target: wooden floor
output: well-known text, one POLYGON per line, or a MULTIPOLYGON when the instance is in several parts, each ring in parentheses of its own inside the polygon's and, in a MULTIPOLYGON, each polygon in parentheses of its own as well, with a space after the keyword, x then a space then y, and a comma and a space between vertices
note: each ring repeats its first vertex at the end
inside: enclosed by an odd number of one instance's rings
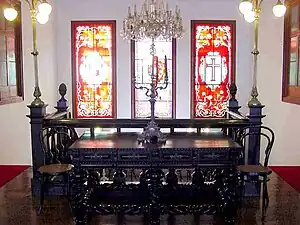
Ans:
MULTIPOLYGON (((51 224, 56 225, 70 225, 74 224, 67 202, 62 199, 50 199, 46 203, 44 215, 37 217, 35 210, 35 204, 31 197, 30 190, 30 185, 31 171, 27 170, 0 189, 0 225, 47 225, 51 224)), ((236 224, 243 225, 254 225, 258 224, 271 225, 300 225, 300 195, 278 176, 273 174, 269 183, 269 189, 270 203, 266 217, 265 222, 261 222, 261 202, 257 199, 248 200, 243 203, 243 206, 238 214, 238 219, 236 224)), ((113 215, 108 217, 100 217, 91 223, 96 224, 107 225, 116 224, 116 220, 113 215)), ((173 223, 179 225, 196 224, 192 216, 178 216, 173 223)), ((122 224, 133 225, 143 224, 141 217, 126 217, 122 224)), ((216 224, 210 216, 203 216, 197 224, 201 225, 216 224)), ((170 224, 165 216, 160 224, 170 224)))

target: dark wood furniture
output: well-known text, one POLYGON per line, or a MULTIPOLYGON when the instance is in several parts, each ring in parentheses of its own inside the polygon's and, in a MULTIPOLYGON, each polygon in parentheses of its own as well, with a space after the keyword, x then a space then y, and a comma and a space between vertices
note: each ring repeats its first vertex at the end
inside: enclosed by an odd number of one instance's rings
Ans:
MULTIPOLYGON (((44 196, 47 189, 46 188, 47 186, 52 185, 63 183, 69 184, 69 172, 73 169, 73 165, 69 163, 72 161, 68 158, 67 151, 70 146, 78 137, 74 129, 70 129, 66 127, 56 127, 58 128, 44 129, 40 132, 40 138, 42 149, 43 149, 45 165, 38 168, 38 172, 40 176, 40 205, 38 210, 38 214, 41 214, 43 209, 44 196), (59 177, 63 179, 55 179, 59 177)), ((65 195, 70 197, 70 190, 68 184, 66 189, 65 187, 65 195)))
MULTIPOLYGON (((46 103, 44 106, 35 106, 29 105, 28 107, 30 111, 27 116, 30 120, 31 132, 32 154, 32 162, 33 178, 31 183, 32 195, 38 195, 40 190, 40 185, 38 168, 44 165, 44 156, 39 138, 40 130, 45 128, 48 129, 59 126, 66 126, 70 128, 89 128, 93 131, 97 127, 116 128, 118 133, 122 133, 124 128, 144 128, 150 120, 146 119, 77 119, 70 117, 70 113, 68 111, 68 102, 65 97, 67 90, 66 85, 62 83, 59 87, 60 98, 57 102, 55 108, 57 111, 55 113, 49 114, 49 108, 46 103)), ((240 113, 239 110, 241 106, 236 98, 237 91, 237 87, 233 81, 230 86, 230 96, 228 110, 223 118, 183 119, 157 119, 157 122, 160 128, 169 128, 171 134, 175 133, 177 128, 196 128, 198 135, 201 135, 201 128, 222 128, 227 135, 231 136, 236 128, 255 125, 260 125, 264 116, 262 112, 264 106, 249 106, 249 112, 246 117, 240 113)), ((259 135, 256 136, 252 135, 247 145, 248 158, 247 159, 248 164, 259 164, 260 156, 260 150, 259 145, 254 145, 260 137, 259 135)), ((67 185, 65 182, 64 186, 57 188, 53 186, 48 189, 51 195, 63 195, 67 185)), ((258 196, 261 190, 251 189, 246 189, 251 191, 246 195, 258 196)))
MULTIPOLYGON (((237 167, 240 174, 241 179, 242 191, 244 191, 244 187, 245 183, 257 183, 257 185, 263 185, 262 196, 262 219, 264 219, 266 210, 268 206, 269 202, 267 183, 269 180, 268 176, 273 172, 268 166, 269 159, 274 143, 275 139, 275 135, 273 131, 269 127, 263 126, 252 126, 250 130, 248 126, 241 129, 237 130, 236 138, 237 142, 244 147, 247 140, 251 135, 257 135, 261 136, 262 144, 265 148, 264 149, 264 153, 265 155, 263 164, 253 165, 250 164, 240 165, 237 167)), ((241 193, 240 196, 244 196, 244 193, 241 193)))
POLYGON ((68 152, 72 159, 72 163, 75 167, 72 173, 72 195, 74 196, 73 209, 75 216, 76 224, 87 224, 93 213, 124 215, 144 214, 149 220, 151 225, 160 224, 160 214, 199 214, 204 213, 223 216, 227 224, 234 224, 236 209, 236 195, 237 179, 236 166, 239 160, 242 150, 241 146, 228 137, 222 136, 200 136, 193 134, 177 134, 169 135, 167 143, 162 146, 153 144, 144 146, 138 145, 135 134, 126 133, 94 136, 87 133, 71 145, 68 152), (193 169, 192 182, 179 184, 175 169, 193 169), (124 168, 135 168, 142 169, 138 182, 126 182, 124 168), (99 182, 103 168, 110 168, 115 170, 112 182, 99 182), (168 174, 163 173, 163 169, 168 169, 168 174))

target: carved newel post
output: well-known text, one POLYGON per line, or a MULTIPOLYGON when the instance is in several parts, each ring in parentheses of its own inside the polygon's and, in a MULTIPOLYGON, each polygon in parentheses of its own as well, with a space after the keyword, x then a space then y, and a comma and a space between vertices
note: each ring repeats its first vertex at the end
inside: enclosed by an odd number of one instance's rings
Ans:
POLYGON ((63 83, 61 83, 59 87, 59 90, 58 90, 61 97, 57 103, 57 106, 54 108, 56 108, 58 112, 66 112, 68 109, 67 101, 64 96, 66 95, 67 90, 67 86, 63 83))
MULTIPOLYGON (((247 164, 258 165, 260 161, 260 135, 250 135, 249 140, 248 159, 247 164)), ((254 105, 248 104, 249 109, 249 113, 248 117, 250 121, 250 123, 254 125, 258 125, 262 124, 262 119, 266 116, 262 114, 262 110, 265 106, 260 104, 258 105, 254 105)), ((260 133, 260 129, 258 128, 250 128, 250 133, 260 133)))
MULTIPOLYGON (((235 83, 233 82, 232 82, 229 89, 230 91, 230 96, 231 96, 229 100, 228 110, 235 113, 240 114, 239 111, 239 109, 242 107, 240 106, 239 105, 237 98, 236 100, 237 87, 235 83)), ((228 131, 228 135, 232 138, 234 133, 232 129, 227 129, 228 131)), ((225 131, 226 133, 226 130, 225 131)))
POLYGON ((229 105, 228 107, 229 111, 231 111, 235 113, 238 113, 239 115, 239 108, 240 110, 241 106, 239 106, 238 100, 236 98, 237 91, 237 87, 235 83, 233 82, 232 82, 229 89, 230 89, 230 93, 231 97, 229 101, 229 105))
POLYGON ((32 105, 32 104, 27 106, 30 110, 30 114, 26 116, 30 119, 31 133, 31 139, 32 157, 32 161, 33 177, 31 183, 32 189, 32 193, 34 194, 38 193, 37 191, 39 183, 39 179, 37 169, 42 166, 44 165, 44 155, 41 144, 40 137, 40 133, 43 127, 43 121, 46 115, 46 110, 47 104, 39 105, 32 105))

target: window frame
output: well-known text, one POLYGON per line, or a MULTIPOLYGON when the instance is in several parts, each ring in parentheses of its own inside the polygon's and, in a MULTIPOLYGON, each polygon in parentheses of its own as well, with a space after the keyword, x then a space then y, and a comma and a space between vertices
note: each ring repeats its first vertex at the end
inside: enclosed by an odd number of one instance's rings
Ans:
MULTIPOLYGON (((22 42, 22 17, 21 2, 17 1, 14 1, 14 8, 18 11, 18 15, 16 19, 12 22, 10 23, 14 23, 15 48, 16 73, 16 96, 12 96, 5 98, 1 98, 2 93, 4 93, 9 92, 9 85, 7 86, 7 90, 4 92, 5 91, 0 91, 0 105, 4 105, 9 104, 16 103, 24 101, 24 92, 23 71, 23 63, 22 42)), ((1 0, 0 3, 2 7, 0 8, 5 7, 10 5, 5 1, 1 0)), ((6 59, 6 63, 7 65, 7 61, 6 59)), ((6 20, 5 17, 4 20, 6 20)), ((8 71, 7 74, 8 76, 8 71)))
MULTIPOLYGON (((191 20, 190 25, 191 23, 190 48, 190 53, 191 61, 190 68, 191 74, 190 72, 191 85, 190 100, 191 98, 190 109, 190 117, 193 119, 201 119, 203 118, 195 117, 194 106, 195 108, 194 90, 195 92, 195 63, 196 65, 195 57, 196 59, 195 50, 195 38, 196 30, 194 29, 197 24, 212 24, 216 25, 229 24, 232 26, 232 63, 231 61, 232 73, 230 79, 230 83, 235 82, 236 76, 236 20, 191 20)), ((206 117, 209 118, 216 118, 214 117, 206 117)))
MULTIPOLYGON (((298 5, 298 17, 300 14, 300 0, 287 0, 285 6, 286 4, 287 9, 286 13, 284 17, 284 26, 283 49, 283 61, 282 84, 282 100, 283 102, 295 104, 300 105, 300 86, 295 86, 289 85, 290 71, 290 56, 291 34, 291 15, 292 9, 293 7, 298 5)), ((296 36, 299 41, 300 37, 300 18, 298 21, 298 32, 296 36)), ((299 70, 300 65, 299 66, 300 57, 297 53, 298 59, 298 65, 297 69, 299 70)), ((297 45, 298 53, 299 51, 300 45, 298 41, 297 45)), ((300 76, 300 74, 298 70, 298 76, 300 76)))
MULTIPOLYGON (((177 54, 176 55, 177 49, 177 43, 176 39, 172 39, 172 117, 168 118, 169 119, 175 119, 176 117, 176 64, 177 58, 176 60, 177 54)), ((135 76, 135 41, 131 40, 130 46, 131 60, 131 81, 132 79, 131 86, 131 118, 136 119, 142 119, 142 118, 134 116, 136 115, 135 108, 135 86, 133 82, 133 80, 135 76)))
POLYGON ((84 117, 85 118, 94 119, 113 119, 117 118, 117 91, 116 73, 117 69, 116 64, 116 57, 117 59, 116 52, 116 20, 87 20, 89 21, 81 20, 72 20, 71 23, 71 49, 72 77, 72 112, 75 118, 84 118, 80 117, 76 117, 76 109, 77 111, 76 104, 76 99, 77 97, 76 92, 77 88, 76 87, 77 83, 76 74, 76 64, 75 49, 76 51, 75 41, 76 27, 82 25, 90 25, 94 24, 101 25, 105 25, 109 24, 112 25, 112 117, 84 117))

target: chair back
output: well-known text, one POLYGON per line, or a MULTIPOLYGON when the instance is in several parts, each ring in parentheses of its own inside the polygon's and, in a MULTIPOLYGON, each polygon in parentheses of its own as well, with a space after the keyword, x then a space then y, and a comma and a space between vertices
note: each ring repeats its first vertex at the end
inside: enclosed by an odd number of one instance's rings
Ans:
POLYGON ((52 127, 50 128, 45 128, 41 130, 40 135, 40 140, 42 148, 44 155, 44 161, 46 165, 50 164, 65 163, 70 163, 71 160, 67 157, 67 151, 71 144, 75 142, 78 138, 78 136, 74 128, 62 127, 52 127))
POLYGON ((254 135, 258 135, 260 137, 256 138, 250 140, 254 140, 259 143, 254 143, 254 146, 260 145, 260 141, 261 141, 262 137, 266 140, 266 145, 265 152, 264 150, 265 156, 263 166, 266 167, 268 166, 269 159, 272 148, 274 144, 275 139, 275 135, 273 131, 273 130, 268 127, 259 125, 260 126, 255 126, 245 127, 238 130, 235 134, 235 141, 239 143, 241 146, 245 147, 245 143, 247 139, 247 137, 254 135))

